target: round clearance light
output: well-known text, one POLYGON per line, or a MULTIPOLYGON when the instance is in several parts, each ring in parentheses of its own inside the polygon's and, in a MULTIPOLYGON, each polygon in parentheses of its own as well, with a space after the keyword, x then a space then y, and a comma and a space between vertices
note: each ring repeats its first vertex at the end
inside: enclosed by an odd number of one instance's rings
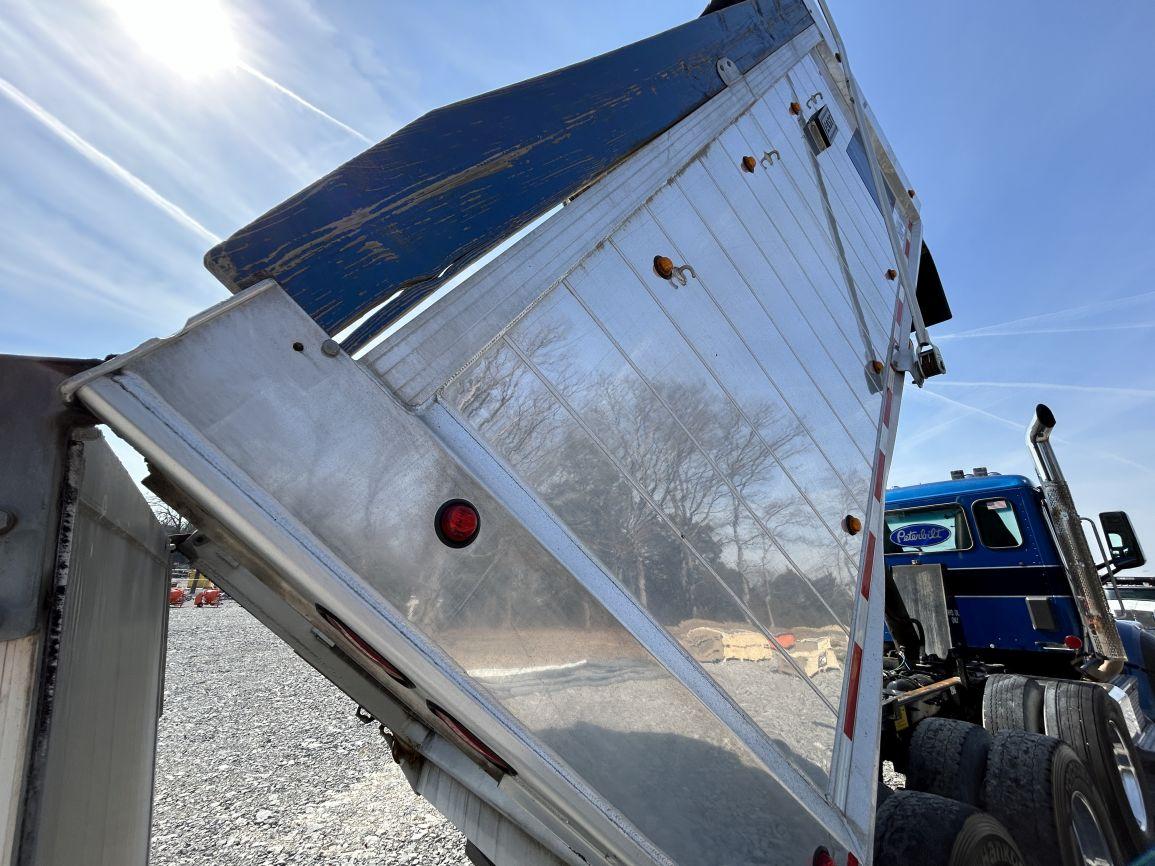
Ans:
POLYGON ((1083 646, 1083 641, 1077 635, 1067 635, 1064 639, 1064 644, 1068 649, 1075 650, 1080 650, 1083 646))
POLYGON ((837 866, 834 858, 826 848, 821 847, 816 850, 812 862, 814 866, 837 866))
POLYGON ((856 535, 861 531, 862 527, 861 520, 856 516, 847 514, 843 519, 842 524, 843 531, 852 536, 856 535))
POLYGON ((480 528, 480 516, 475 506, 466 500, 456 499, 444 503, 438 510, 435 520, 435 530, 439 539, 449 547, 460 548, 467 546, 476 539, 480 528))

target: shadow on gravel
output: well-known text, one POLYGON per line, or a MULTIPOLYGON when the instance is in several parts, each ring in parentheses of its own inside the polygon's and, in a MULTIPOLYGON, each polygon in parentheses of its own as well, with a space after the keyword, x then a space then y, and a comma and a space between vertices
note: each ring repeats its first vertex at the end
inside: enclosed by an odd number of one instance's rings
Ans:
MULTIPOLYGON (((731 752, 701 740, 663 733, 624 733, 584 724, 554 731, 544 739, 560 738, 583 747, 587 754, 602 756, 600 779, 586 771, 586 779, 596 788, 615 791, 615 804, 638 824, 640 830, 679 862, 766 864, 781 862, 784 851, 812 849, 822 833, 794 799, 757 767, 743 763, 731 752), (677 765, 685 785, 671 789, 669 764, 677 765)), ((825 772, 777 741, 779 752, 804 773, 822 790, 827 778, 825 772)))

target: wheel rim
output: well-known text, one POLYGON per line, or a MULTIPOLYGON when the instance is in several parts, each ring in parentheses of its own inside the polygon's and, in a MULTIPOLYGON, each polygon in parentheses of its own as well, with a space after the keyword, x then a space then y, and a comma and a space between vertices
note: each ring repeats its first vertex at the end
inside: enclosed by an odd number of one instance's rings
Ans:
POLYGON ((1131 751, 1123 734, 1114 721, 1109 721, 1108 725, 1112 749, 1117 771, 1121 780, 1125 796, 1135 821, 1142 832, 1146 833, 1148 820, 1143 790, 1137 775, 1131 751))
POLYGON ((1079 857, 1078 862, 1086 866, 1114 866, 1108 843, 1093 809, 1083 793, 1075 790, 1071 797, 1071 831, 1075 850, 1079 857))

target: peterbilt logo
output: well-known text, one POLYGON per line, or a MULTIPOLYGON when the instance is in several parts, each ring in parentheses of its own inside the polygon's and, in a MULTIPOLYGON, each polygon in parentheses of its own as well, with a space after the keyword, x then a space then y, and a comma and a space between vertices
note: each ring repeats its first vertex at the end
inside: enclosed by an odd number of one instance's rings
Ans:
POLYGON ((890 535, 890 540, 897 545, 904 547, 926 547, 940 544, 948 540, 951 536, 951 530, 943 526, 935 524, 912 524, 893 531, 890 535))

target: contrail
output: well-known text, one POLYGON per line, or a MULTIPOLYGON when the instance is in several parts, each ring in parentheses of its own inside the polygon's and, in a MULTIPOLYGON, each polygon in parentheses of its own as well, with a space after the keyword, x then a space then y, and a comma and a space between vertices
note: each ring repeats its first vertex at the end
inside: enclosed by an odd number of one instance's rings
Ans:
POLYGON ((1114 394, 1124 396, 1146 398, 1155 397, 1155 389, 1132 388, 1082 385, 1059 383, 1027 382, 965 381, 951 380, 947 381, 935 382, 936 387, 978 387, 982 388, 1063 390, 1081 392, 1114 394))
POLYGON ((236 66, 294 101, 303 107, 328 121, 354 137, 370 145, 376 144, 377 142, 331 115, 288 88, 241 60, 236 66))
POLYGON ((221 239, 180 207, 83 138, 56 117, 26 95, 5 79, 0 78, 0 93, 41 123, 59 138, 90 162, 127 186, 140 196, 169 215, 173 219, 211 243, 219 243, 221 239))
MULTIPOLYGON (((924 388, 921 393, 952 405, 965 411, 980 415, 1024 434, 1027 426, 1025 422, 1017 422, 966 403, 945 396, 924 388)), ((1084 450, 1104 458, 1116 461, 1141 470, 1149 474, 1155 474, 1150 467, 1114 453, 1095 448, 1091 448, 1085 445, 1076 445, 1084 450)), ((1054 440, 1066 444, 1074 444, 1070 440, 1056 436, 1054 440)))
POLYGON ((1007 325, 990 326, 972 331, 939 335, 936 339, 940 340, 963 339, 971 339, 989 337, 1023 336, 1080 333, 1095 333, 1155 328, 1155 322, 1128 323, 1060 328, 1031 328, 1023 330, 1011 328, 1007 325))
MULTIPOLYGON (((1005 333, 1007 328, 1014 328, 1016 333, 1036 333, 1034 330, 1023 331, 1018 329, 1019 325, 1046 321, 1062 317, 1087 313, 1101 312, 1106 310, 1128 305, 1135 301, 1155 297, 1155 291, 1151 291, 1115 299, 1110 299, 1086 305, 1029 316, 946 335, 940 335, 940 339, 979 336, 985 336, 994 331, 1005 333)), ((1123 327, 1146 327, 1145 324, 1124 323, 1123 327)), ((1096 326, 1095 329, 1114 329, 1116 326, 1096 326)))

